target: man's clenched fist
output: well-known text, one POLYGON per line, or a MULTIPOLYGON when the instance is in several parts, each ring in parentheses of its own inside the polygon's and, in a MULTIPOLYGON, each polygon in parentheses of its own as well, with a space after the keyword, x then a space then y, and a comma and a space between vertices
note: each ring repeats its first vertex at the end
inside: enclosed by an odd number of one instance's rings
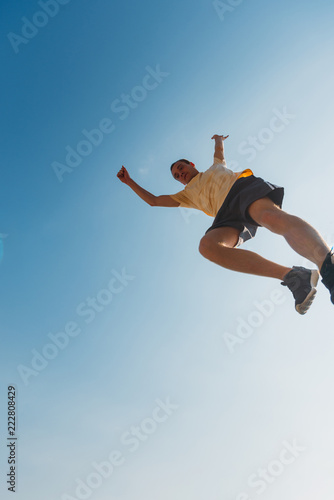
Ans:
POLYGON ((120 180, 122 182, 126 184, 129 182, 130 178, 128 172, 124 166, 122 166, 122 167, 117 174, 117 176, 120 180))

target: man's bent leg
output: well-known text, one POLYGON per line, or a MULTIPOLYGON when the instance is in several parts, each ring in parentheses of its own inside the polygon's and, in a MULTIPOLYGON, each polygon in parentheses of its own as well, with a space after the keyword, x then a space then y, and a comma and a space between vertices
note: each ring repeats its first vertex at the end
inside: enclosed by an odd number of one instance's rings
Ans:
POLYGON ((253 202, 248 208, 248 212, 254 221, 273 232, 282 235, 288 243, 296 252, 317 265, 320 270, 325 259, 330 250, 330 248, 321 236, 310 224, 298 217, 289 214, 280 209, 270 198, 266 197, 253 202))
POLYGON ((276 278, 282 280, 291 269, 267 260, 255 253, 250 251, 234 248, 238 242, 240 231, 235 228, 229 227, 224 227, 211 230, 203 237, 200 243, 199 250, 202 255, 209 260, 227 269, 239 272, 268 277, 276 278))

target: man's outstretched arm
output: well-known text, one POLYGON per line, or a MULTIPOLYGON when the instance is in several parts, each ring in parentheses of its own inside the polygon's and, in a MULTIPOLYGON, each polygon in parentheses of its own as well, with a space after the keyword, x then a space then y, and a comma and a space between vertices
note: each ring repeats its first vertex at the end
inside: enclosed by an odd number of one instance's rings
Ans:
POLYGON ((219 135, 215 135, 211 138, 215 140, 215 149, 214 158, 216 158, 222 161, 225 159, 224 154, 224 140, 228 138, 230 136, 219 135))
POLYGON ((166 195, 156 196, 149 192, 144 189, 135 182, 130 176, 123 165, 117 175, 117 176, 121 181, 127 185, 142 199, 151 206, 172 207, 178 207, 180 204, 171 197, 172 196, 166 195))

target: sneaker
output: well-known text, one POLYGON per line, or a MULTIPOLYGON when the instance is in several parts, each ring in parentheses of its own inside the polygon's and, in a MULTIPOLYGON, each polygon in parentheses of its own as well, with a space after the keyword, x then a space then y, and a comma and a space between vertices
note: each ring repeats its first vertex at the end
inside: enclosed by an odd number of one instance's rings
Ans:
POLYGON ((316 291, 316 287, 319 277, 319 272, 316 270, 311 270, 301 267, 293 266, 292 270, 285 275, 282 283, 281 284, 288 287, 292 292, 295 299, 295 308, 298 313, 303 315, 307 312, 315 297, 316 291))
POLYGON ((329 290, 331 295, 331 300, 334 305, 334 257, 333 248, 327 255, 323 264, 320 271, 321 276, 323 277, 322 282, 329 290))

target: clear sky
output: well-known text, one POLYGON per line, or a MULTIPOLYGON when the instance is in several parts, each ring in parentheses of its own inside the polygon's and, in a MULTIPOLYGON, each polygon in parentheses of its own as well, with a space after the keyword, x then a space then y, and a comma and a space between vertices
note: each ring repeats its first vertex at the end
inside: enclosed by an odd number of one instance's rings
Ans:
MULTIPOLYGON (((16 496, 17 500, 63 500, 89 498, 96 500, 171 500, 255 500, 260 497, 270 500, 332 500, 334 491, 333 310, 327 290, 319 283, 317 300, 304 318, 295 313, 291 293, 277 281, 233 273, 207 262, 198 252, 198 242, 213 220, 198 211, 149 207, 115 176, 122 164, 139 184, 156 195, 175 193, 183 188, 170 176, 169 165, 181 157, 189 158, 201 172, 210 167, 213 159, 213 134, 230 134, 225 144, 226 163, 235 171, 251 167, 256 175, 285 187, 284 209, 308 220, 334 245, 333 193, 333 4, 330 0, 269 2, 264 0, 109 2, 105 0, 26 1, 1 2, 1 215, 0 219, 1 409, 1 498, 13 498, 8 490, 7 387, 15 384, 17 397, 16 496)), ((256 238, 243 246, 285 265, 309 265, 280 238, 261 228, 256 238)))

